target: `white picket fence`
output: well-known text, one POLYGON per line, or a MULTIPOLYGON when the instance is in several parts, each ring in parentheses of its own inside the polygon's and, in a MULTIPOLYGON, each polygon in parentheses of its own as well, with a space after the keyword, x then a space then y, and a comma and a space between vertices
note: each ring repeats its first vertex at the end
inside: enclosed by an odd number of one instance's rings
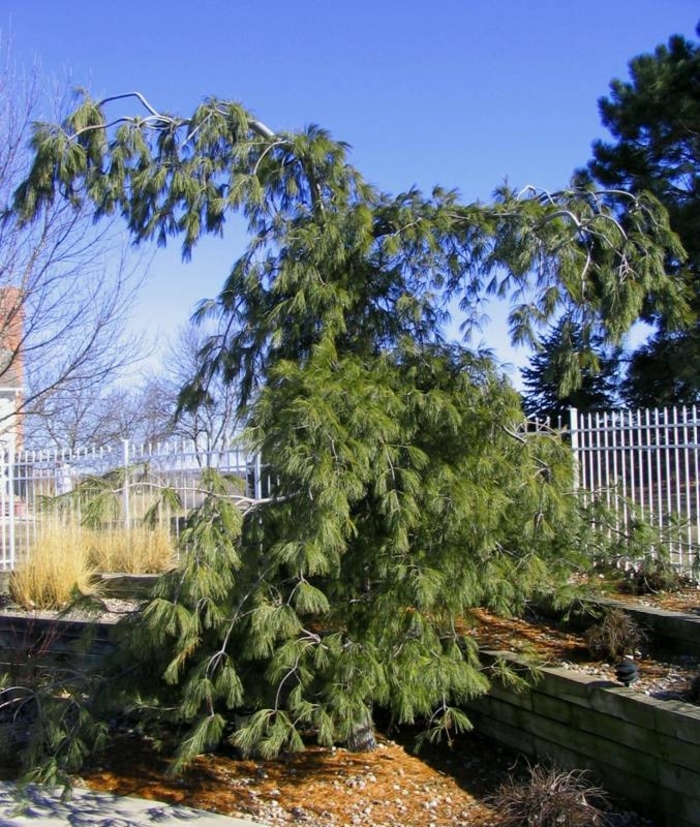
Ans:
POLYGON ((657 529, 659 545, 664 547, 673 565, 689 571, 698 562, 700 533, 700 413, 697 406, 653 409, 626 410, 584 414, 571 408, 568 431, 576 465, 578 490, 586 502, 597 496, 617 515, 618 527, 626 531, 638 517, 657 529))
MULTIPOLYGON (((571 409, 568 423, 560 423, 563 438, 570 444, 574 455, 578 493, 587 503, 597 497, 616 513, 619 528, 626 529, 638 515, 657 529, 673 564, 689 570, 698 559, 700 535, 700 414, 696 406, 691 407, 583 414, 571 409), (667 529, 674 525, 673 538, 667 529)), ((121 519, 126 526, 141 519, 149 494, 167 487, 177 493, 180 503, 177 513, 165 507, 160 517, 177 531, 183 517, 202 500, 201 476, 203 468, 214 468, 239 480, 241 494, 258 500, 268 487, 257 458, 238 446, 216 451, 199 451, 195 445, 183 443, 139 447, 125 440, 119 447, 70 451, 14 451, 10 445, 0 452, 0 571, 13 569, 19 556, 30 546, 47 512, 46 503, 73 490, 81 481, 123 468, 126 479, 119 489, 121 519)))

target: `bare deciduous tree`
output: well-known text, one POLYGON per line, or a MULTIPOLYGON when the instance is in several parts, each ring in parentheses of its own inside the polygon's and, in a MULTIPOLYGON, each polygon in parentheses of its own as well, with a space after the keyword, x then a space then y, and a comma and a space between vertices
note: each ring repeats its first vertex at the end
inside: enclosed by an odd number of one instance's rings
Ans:
POLYGON ((90 387, 103 386, 139 356, 138 343, 126 334, 127 321, 143 272, 143 260, 130 258, 120 237, 107 222, 95 223, 87 210, 77 210, 66 201, 46 206, 33 224, 22 223, 9 207, 15 190, 27 171, 31 153, 29 144, 32 123, 49 112, 61 112, 65 91, 51 89, 35 68, 25 72, 14 64, 6 43, 0 41, 0 386, 8 397, 14 390, 15 403, 0 411, 0 428, 6 430, 16 411, 22 411, 22 418, 43 416, 53 397, 62 404, 77 405, 90 387))
POLYGON ((212 376, 197 405, 189 409, 181 395, 183 387, 197 375, 203 349, 213 334, 211 326, 192 323, 181 325, 165 348, 162 364, 131 385, 105 386, 100 383, 69 383, 37 399, 26 419, 25 434, 27 443, 72 450, 80 446, 114 444, 124 439, 144 444, 176 439, 191 441, 202 451, 212 451, 228 446, 235 435, 237 426, 236 410, 237 396, 233 387, 225 383, 219 375, 212 376))
POLYGON ((238 424, 237 413, 238 396, 236 388, 224 380, 220 373, 214 373, 203 380, 200 371, 204 353, 217 338, 216 331, 202 322, 181 326, 166 352, 164 363, 167 380, 174 403, 173 409, 177 414, 174 424, 174 434, 182 438, 191 440, 201 449, 207 451, 215 450, 229 444, 236 432, 238 424), (197 394, 197 404, 189 405, 187 395, 181 390, 199 375, 198 382, 205 383, 197 394))

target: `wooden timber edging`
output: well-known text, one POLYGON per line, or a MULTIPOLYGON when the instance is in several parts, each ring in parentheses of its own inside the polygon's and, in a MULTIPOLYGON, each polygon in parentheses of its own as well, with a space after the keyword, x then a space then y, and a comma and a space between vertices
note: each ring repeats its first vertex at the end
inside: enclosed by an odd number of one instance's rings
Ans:
MULTIPOLYGON (((99 573, 95 578, 96 583, 100 585, 106 597, 130 599, 140 599, 149 597, 161 574, 133 574, 116 572, 118 573, 99 573)), ((6 571, 0 571, 0 595, 7 594, 9 590, 9 583, 12 572, 6 571)))
POLYGON ((152 574, 140 575, 121 573, 100 573, 97 578, 105 597, 128 599, 145 599, 151 596, 154 587, 160 578, 161 574, 152 574))
MULTIPOLYGON (((55 662, 72 659, 81 666, 97 666, 103 656, 115 648, 111 633, 117 617, 107 617, 97 621, 86 611, 83 616, 52 611, 28 611, 7 607, 0 610, 0 666, 23 663, 29 657, 47 656, 55 662)), ((150 595, 159 575, 137 575, 116 573, 97 575, 102 597, 130 600, 142 600, 150 595)), ((0 589, 7 589, 7 574, 0 579, 0 589)))
MULTIPOLYGON (((553 762, 562 768, 587 770, 610 792, 620 794, 645 813, 654 813, 665 827, 697 827, 700 823, 700 708, 684 702, 654 699, 612 682, 560 667, 541 669, 541 680, 521 694, 495 683, 487 695, 469 702, 466 709, 479 731, 542 762, 553 762)), ((523 662, 513 653, 483 652, 484 659, 505 658, 517 667, 523 662)))
POLYGON ((0 614, 0 664, 24 663, 28 657, 37 659, 45 655, 53 660, 70 660, 84 666, 97 665, 104 656, 116 648, 110 634, 115 623, 62 618, 54 613, 46 612, 29 613, 5 609, 0 614))

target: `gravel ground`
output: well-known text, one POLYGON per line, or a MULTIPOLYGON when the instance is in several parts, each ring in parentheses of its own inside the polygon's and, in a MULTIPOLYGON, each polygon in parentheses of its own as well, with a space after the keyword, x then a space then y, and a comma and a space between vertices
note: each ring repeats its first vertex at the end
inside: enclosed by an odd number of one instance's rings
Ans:
MULTIPOLYGON (((692 681, 699 673, 700 661, 697 657, 687 656, 680 656, 671 662, 646 658, 636 659, 640 677, 631 684, 630 688, 649 697, 665 700, 689 701, 689 692, 692 681)), ((613 666, 604 663, 584 665, 562 661, 560 666, 594 676, 614 683, 618 683, 613 666)))
MULTIPOLYGON (((474 613, 475 624, 470 631, 478 637, 482 646, 489 649, 513 651, 544 665, 559 666, 594 676, 618 684, 613 664, 591 659, 582 636, 561 629, 543 620, 503 619, 481 610, 474 613)), ((691 682, 700 672, 700 658, 695 655, 672 655, 657 652, 644 647, 635 659, 640 677, 630 686, 633 690, 654 698, 687 701, 691 682)))

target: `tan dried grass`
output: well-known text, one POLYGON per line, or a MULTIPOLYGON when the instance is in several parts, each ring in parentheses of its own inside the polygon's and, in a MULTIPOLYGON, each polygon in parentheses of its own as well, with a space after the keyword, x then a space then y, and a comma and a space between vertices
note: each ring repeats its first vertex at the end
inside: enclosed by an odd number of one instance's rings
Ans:
POLYGON ((92 591, 91 582, 94 572, 89 566, 82 542, 82 532, 78 526, 57 525, 45 527, 29 549, 26 557, 11 574, 9 581, 9 589, 12 599, 21 606, 28 609, 61 609, 71 602, 77 591, 86 594, 92 591))
POLYGON ((11 574, 9 582, 10 595, 17 604, 28 609, 61 609, 70 603, 77 593, 86 594, 95 593, 96 573, 157 574, 172 568, 176 561, 174 544, 167 529, 136 526, 129 529, 111 529, 91 530, 76 524, 57 523, 44 526, 31 545, 25 558, 11 574))
POLYGON ((100 572, 136 574, 157 574, 172 568, 176 560, 175 548, 169 531, 164 528, 152 528, 140 525, 125 529, 111 529, 88 531, 84 532, 87 558, 89 566, 100 572))

